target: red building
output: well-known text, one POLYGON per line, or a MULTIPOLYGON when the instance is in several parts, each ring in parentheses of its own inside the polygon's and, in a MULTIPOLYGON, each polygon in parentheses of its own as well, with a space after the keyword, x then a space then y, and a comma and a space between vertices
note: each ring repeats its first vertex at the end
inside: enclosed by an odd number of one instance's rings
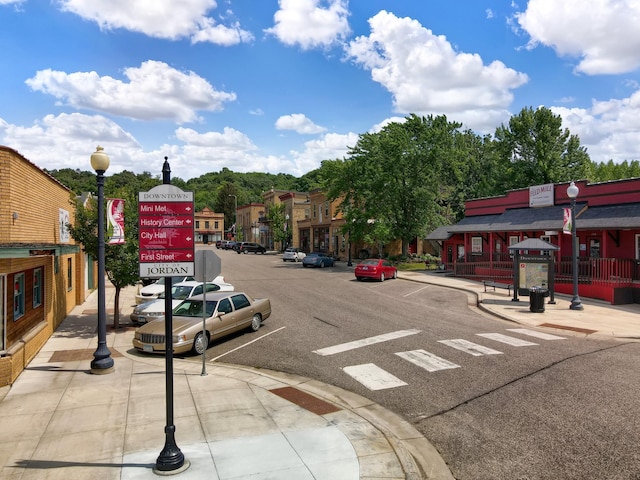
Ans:
MULTIPOLYGON (((511 191, 503 196, 466 201, 466 217, 457 224, 440 227, 427 236, 427 240, 435 241, 440 245, 443 264, 455 275, 480 280, 491 280, 513 284, 513 259, 508 250, 509 246, 529 238, 539 238, 559 247, 557 252, 542 252, 554 256, 555 292, 572 294, 572 235, 563 233, 564 209, 571 207, 571 200, 567 195, 568 183, 542 185, 511 191)), ((640 303, 640 178, 590 184, 585 181, 575 182, 579 190, 575 205, 576 217, 575 222, 579 248, 578 275, 580 297, 604 299, 612 304, 640 303)))

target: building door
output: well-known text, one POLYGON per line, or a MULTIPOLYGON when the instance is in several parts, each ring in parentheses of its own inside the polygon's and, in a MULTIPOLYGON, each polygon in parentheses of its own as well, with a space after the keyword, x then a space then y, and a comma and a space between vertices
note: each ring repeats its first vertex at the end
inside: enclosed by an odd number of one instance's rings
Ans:
POLYGON ((600 239, 590 239, 589 246, 590 246, 589 255, 592 258, 600 258, 600 239))

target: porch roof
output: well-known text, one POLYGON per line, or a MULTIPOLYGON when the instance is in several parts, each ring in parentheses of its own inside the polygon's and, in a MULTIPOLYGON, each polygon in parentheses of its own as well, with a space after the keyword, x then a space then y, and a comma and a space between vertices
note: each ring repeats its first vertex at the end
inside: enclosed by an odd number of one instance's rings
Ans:
MULTIPOLYGON (((561 230, 563 226, 563 209, 569 205, 562 205, 540 208, 526 208, 508 209, 500 214, 466 217, 457 224, 439 227, 424 238, 428 240, 448 240, 453 234, 460 233, 527 231, 561 230)), ((592 207, 588 209, 586 203, 576 203, 577 219, 576 226, 577 230, 598 229, 640 228, 640 203, 592 207)))

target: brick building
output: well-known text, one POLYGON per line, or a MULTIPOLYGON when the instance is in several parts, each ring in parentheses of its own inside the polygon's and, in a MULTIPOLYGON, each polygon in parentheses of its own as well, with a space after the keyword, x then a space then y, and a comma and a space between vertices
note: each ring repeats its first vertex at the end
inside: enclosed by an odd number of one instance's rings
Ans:
POLYGON ((16 151, 0 145, 0 386, 11 384, 44 344, 66 316, 75 306, 83 302, 88 290, 93 284, 89 277, 94 276, 92 265, 68 233, 65 225, 74 221, 75 212, 74 207, 75 198, 70 190, 16 151))

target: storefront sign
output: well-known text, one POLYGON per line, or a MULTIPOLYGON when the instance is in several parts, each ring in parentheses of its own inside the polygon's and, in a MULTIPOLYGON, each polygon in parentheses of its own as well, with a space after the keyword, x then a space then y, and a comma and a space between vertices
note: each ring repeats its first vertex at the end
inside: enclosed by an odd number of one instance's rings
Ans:
POLYGON ((550 184, 541 185, 537 186, 533 186, 529 188, 529 207, 539 207, 554 206, 554 184, 552 183, 550 184))

